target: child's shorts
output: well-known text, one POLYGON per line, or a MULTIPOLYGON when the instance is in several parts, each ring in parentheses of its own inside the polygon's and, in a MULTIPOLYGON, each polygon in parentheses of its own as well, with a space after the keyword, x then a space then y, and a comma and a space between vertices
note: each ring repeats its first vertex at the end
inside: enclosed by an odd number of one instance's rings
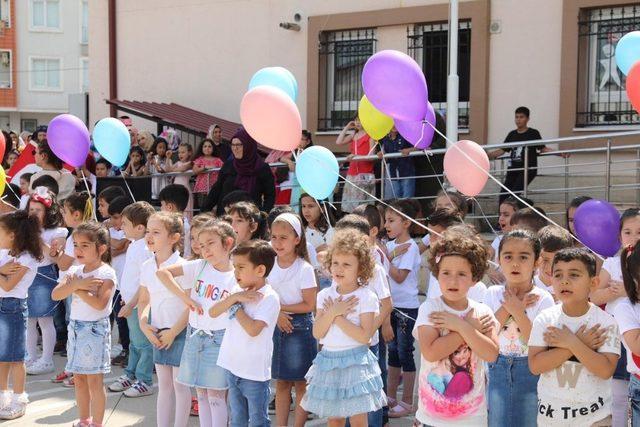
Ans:
POLYGON ((153 358, 154 364, 165 365, 176 367, 180 367, 181 359, 185 343, 186 333, 186 328, 177 336, 169 349, 159 349, 155 347, 153 349, 153 358))
POLYGON ((0 362, 20 362, 25 360, 26 354, 25 344, 26 342, 27 318, 27 299, 23 299, 8 297, 0 298, 0 362))
POLYGON ((45 317, 53 317, 56 305, 63 302, 54 301, 51 297, 52 291, 57 284, 58 279, 58 275, 54 265, 43 266, 38 267, 36 276, 29 288, 27 301, 28 303, 28 315, 30 318, 45 317))
POLYGON ((226 374, 225 370, 217 365, 218 356, 221 344, 224 336, 225 330, 210 331, 194 330, 189 326, 180 364, 180 368, 177 381, 190 387, 195 387, 218 390, 224 390, 228 389, 226 374))
POLYGON ((95 321, 90 321, 70 320, 68 327, 67 356, 66 372, 78 374, 105 374, 111 371, 110 361, 111 339, 110 323, 108 317, 103 319, 95 321))

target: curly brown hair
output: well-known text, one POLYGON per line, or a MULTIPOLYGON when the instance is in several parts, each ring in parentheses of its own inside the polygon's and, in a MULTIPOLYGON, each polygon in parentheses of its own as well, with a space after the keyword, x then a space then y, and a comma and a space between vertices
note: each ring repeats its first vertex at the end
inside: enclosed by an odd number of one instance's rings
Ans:
POLYGON ((444 232, 442 236, 436 243, 431 245, 430 250, 429 267, 437 279, 439 272, 439 263, 442 257, 454 255, 465 258, 471 266, 471 270, 474 282, 480 281, 488 267, 488 253, 480 237, 471 233, 467 230, 461 227, 452 227, 444 232))
POLYGON ((369 242, 368 237, 354 229, 344 229, 336 232, 327 252, 324 264, 325 268, 330 272, 333 255, 337 253, 355 255, 358 260, 358 273, 359 285, 363 286, 367 285, 373 276, 375 266, 375 262, 371 252, 371 248, 369 242))

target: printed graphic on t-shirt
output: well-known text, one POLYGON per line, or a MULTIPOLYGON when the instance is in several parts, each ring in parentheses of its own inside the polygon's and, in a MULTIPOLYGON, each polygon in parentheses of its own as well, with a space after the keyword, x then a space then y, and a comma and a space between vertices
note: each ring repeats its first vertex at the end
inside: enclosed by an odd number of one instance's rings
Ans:
POLYGON ((223 290, 219 287, 213 284, 206 284, 204 280, 198 278, 195 282, 193 292, 199 297, 205 299, 209 299, 212 301, 219 301, 227 298, 230 293, 229 291, 225 289, 223 290))
POLYGON ((500 354, 519 357, 522 356, 526 356, 528 352, 528 347, 526 342, 523 338, 519 327, 511 315, 499 331, 499 342, 500 354))

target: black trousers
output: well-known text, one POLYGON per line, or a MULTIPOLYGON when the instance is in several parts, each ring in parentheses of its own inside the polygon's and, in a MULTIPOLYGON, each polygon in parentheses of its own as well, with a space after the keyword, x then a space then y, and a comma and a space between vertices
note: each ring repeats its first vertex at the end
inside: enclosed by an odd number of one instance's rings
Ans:
MULTIPOLYGON (((514 171, 508 170, 504 182, 504 184, 508 189, 522 197, 522 193, 524 189, 524 171, 514 171)), ((537 175, 537 169, 530 169, 528 172, 527 181, 527 185, 529 185, 537 175)), ((500 194, 499 201, 499 205, 507 198, 512 195, 503 189, 500 194)))
POLYGON ((118 314, 123 304, 121 299, 120 292, 116 290, 113 303, 113 308, 110 317, 111 324, 112 326, 115 318, 117 325, 120 339, 120 343, 122 346, 124 351, 129 351, 129 345, 130 343, 128 326, 127 323, 126 318, 121 317, 117 317, 117 313, 118 314))

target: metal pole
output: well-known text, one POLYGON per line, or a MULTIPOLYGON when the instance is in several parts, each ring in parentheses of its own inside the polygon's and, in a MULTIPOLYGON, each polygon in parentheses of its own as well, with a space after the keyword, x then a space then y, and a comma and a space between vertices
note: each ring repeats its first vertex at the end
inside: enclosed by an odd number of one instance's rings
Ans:
MULTIPOLYGON (((636 162, 635 166, 636 170, 636 186, 640 185, 640 153, 640 149, 636 149, 636 162)), ((640 205, 640 186, 636 188, 636 206, 640 205)))
POLYGON ((385 162, 381 160, 380 176, 381 176, 380 197, 381 200, 385 200, 385 180, 386 176, 385 167, 385 162))
MULTIPOLYGON (((569 175, 568 171, 569 167, 569 161, 568 157, 564 157, 564 181, 565 189, 570 187, 569 186, 569 175)), ((569 192, 565 190, 564 194, 565 198, 565 211, 569 204, 569 192)), ((568 227, 568 224, 565 225, 568 227)))
POLYGON ((609 138, 607 141, 606 159, 605 164, 605 197, 606 201, 610 201, 610 196, 611 174, 611 141, 609 138))
POLYGON ((528 178, 529 170, 528 172, 529 158, 529 152, 528 147, 523 147, 524 153, 524 167, 523 188, 523 197, 527 198, 528 188, 528 178))
POLYGON ((450 0, 449 37, 449 44, 448 48, 449 58, 449 73, 447 83, 447 102, 446 133, 449 140, 454 142, 458 141, 458 106, 459 90, 458 63, 458 0, 450 0))

